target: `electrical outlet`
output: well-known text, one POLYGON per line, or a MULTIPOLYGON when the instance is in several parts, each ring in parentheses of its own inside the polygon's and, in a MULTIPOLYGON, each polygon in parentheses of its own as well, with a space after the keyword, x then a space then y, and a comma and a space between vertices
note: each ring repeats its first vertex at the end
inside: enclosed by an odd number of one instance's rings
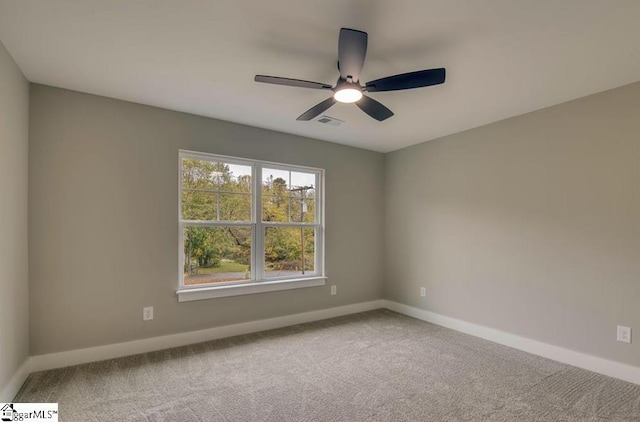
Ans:
POLYGON ((331 288, 331 295, 336 295, 337 293, 337 285, 332 285, 331 288))
POLYGON ((143 310, 143 319, 144 321, 153 320, 154 316, 154 308, 152 307, 144 307, 143 310))
POLYGON ((623 342, 626 343, 631 343, 631 328, 629 327, 621 326, 617 326, 617 341, 623 342))
POLYGON ((420 297, 426 297, 426 288, 424 287, 420 287, 420 297))

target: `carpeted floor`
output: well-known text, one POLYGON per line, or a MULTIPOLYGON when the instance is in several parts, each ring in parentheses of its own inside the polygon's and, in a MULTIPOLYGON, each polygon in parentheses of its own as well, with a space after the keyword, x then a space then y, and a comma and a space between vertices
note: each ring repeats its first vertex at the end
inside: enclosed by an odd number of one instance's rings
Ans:
POLYGON ((479 421, 640 421, 640 386, 635 385, 551 361, 385 310, 360 314, 157 352, 32 374, 16 398, 17 402, 59 402, 60 421, 479 421))

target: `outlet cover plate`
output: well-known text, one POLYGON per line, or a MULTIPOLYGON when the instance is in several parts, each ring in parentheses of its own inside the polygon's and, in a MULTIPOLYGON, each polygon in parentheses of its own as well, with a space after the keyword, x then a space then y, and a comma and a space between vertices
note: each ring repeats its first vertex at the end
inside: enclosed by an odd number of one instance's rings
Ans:
POLYGON ((144 307, 143 310, 143 319, 144 321, 153 320, 154 316, 153 315, 153 307, 144 307))
POLYGON ((629 327, 621 326, 617 326, 617 341, 623 342, 626 343, 631 343, 631 328, 629 327))

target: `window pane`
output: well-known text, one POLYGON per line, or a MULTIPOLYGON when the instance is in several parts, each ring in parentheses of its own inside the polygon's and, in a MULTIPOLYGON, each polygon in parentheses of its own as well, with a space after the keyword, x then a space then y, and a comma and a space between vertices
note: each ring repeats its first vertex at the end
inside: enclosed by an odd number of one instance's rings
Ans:
POLYGON ((188 220, 213 221, 217 220, 228 221, 251 221, 252 166, 204 160, 183 158, 181 162, 181 178, 182 202, 181 219, 188 220))
POLYGON ((290 221, 297 222, 315 222, 315 200, 311 199, 291 198, 291 210, 290 214, 291 218, 290 221))
POLYGON ((263 168, 262 173, 262 221, 281 222, 289 222, 289 203, 290 191, 289 186, 290 172, 283 170, 263 168))
POLYGON ((285 170, 272 169, 268 168, 262 168, 262 179, 263 195, 282 195, 287 194, 290 189, 290 172, 285 170))
POLYGON ((206 160, 188 159, 183 157, 181 168, 181 184, 183 188, 202 189, 212 190, 217 188, 220 176, 222 175, 221 164, 206 160))
POLYGON ((315 222, 315 193, 316 173, 310 173, 264 168, 262 179, 262 192, 263 196, 262 207, 262 220, 277 222, 315 222))
POLYGON ((315 272, 315 228, 285 227, 267 227, 265 230, 265 253, 264 258, 266 277, 272 277, 302 275, 315 272))
POLYGON ((303 187, 308 189, 309 188, 313 189, 316 185, 316 180, 315 182, 316 177, 315 173, 296 172, 294 170, 291 174, 291 182, 292 188, 299 188, 303 187))
POLYGON ((289 210, 289 196, 270 195, 262 197, 262 220, 272 222, 288 222, 289 210))
POLYGON ((222 172, 219 185, 221 191, 228 192, 238 192, 251 193, 251 180, 252 170, 251 166, 225 163, 219 163, 221 167, 220 168, 222 172))
POLYGON ((251 192, 251 166, 218 162, 206 160, 199 160, 188 158, 183 158, 182 162, 180 182, 183 188, 215 190, 225 190, 251 192))
POLYGON ((184 227, 184 285, 196 285, 230 281, 250 280, 251 244, 252 237, 251 228, 241 227, 184 227))
POLYGON ((222 221, 251 221, 251 194, 246 194, 219 193, 219 219, 222 221))
POLYGON ((216 206, 217 208, 217 198, 218 194, 206 191, 182 190, 182 220, 207 220, 209 221, 217 219, 216 206))

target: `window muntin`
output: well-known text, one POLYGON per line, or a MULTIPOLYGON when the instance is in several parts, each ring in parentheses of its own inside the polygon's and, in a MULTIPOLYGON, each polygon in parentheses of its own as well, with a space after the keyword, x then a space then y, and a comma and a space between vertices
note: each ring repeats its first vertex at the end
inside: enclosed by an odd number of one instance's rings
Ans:
POLYGON ((321 194, 322 170, 302 167, 182 151, 180 155, 180 288, 216 286, 222 284, 255 282, 270 280, 307 278, 322 276, 322 235, 321 194))

